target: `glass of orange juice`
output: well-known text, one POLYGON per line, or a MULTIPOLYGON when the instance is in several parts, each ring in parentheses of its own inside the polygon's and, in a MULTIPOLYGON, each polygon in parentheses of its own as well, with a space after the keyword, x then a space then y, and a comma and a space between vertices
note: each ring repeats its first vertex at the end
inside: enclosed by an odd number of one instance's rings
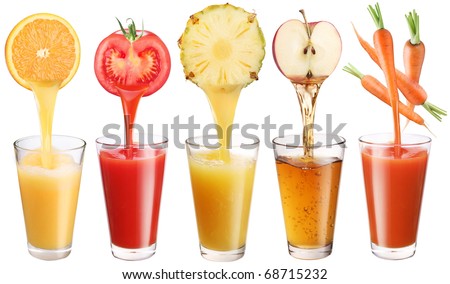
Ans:
POLYGON ((240 136, 232 136, 227 147, 222 147, 219 140, 204 136, 188 138, 186 142, 191 181, 199 238, 201 255, 206 259, 216 261, 232 261, 244 256, 255 169, 259 144, 259 139, 255 137, 247 138, 240 136))
POLYGON ((45 260, 55 260, 67 257, 71 253, 73 231, 82 169, 83 157, 86 143, 81 139, 68 136, 56 136, 52 137, 52 152, 41 152, 41 136, 32 136, 20 139, 14 142, 17 169, 26 229, 29 253, 34 257, 45 260))
POLYGON ((372 253, 378 257, 395 260, 409 258, 415 254, 421 204, 425 180, 428 158, 432 140, 426 136, 411 134, 402 134, 401 145, 393 145, 393 134, 374 134, 363 136, 359 138, 369 219, 372 253))
POLYGON ((319 259, 330 255, 332 250, 340 178, 345 146, 345 138, 337 137, 331 140, 329 135, 314 134, 314 142, 308 150, 303 144, 302 135, 293 135, 275 138, 273 142, 280 193, 289 252, 293 257, 303 259, 319 259))

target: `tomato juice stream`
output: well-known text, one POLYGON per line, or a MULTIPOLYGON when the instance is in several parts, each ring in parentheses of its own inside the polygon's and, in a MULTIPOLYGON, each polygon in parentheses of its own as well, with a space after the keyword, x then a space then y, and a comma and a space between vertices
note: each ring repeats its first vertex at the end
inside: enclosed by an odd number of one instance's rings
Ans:
POLYGON ((138 105, 140 100, 143 95, 143 90, 132 91, 120 90, 119 92, 122 104, 124 116, 125 138, 124 136, 125 142, 125 148, 130 148, 134 145, 133 138, 133 126, 135 121, 138 105))

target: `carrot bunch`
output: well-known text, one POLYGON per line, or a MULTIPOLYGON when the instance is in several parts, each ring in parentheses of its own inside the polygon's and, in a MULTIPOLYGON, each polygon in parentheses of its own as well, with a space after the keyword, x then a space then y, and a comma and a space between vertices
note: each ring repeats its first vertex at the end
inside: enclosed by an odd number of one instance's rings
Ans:
POLYGON ((405 74, 394 67, 394 52, 392 35, 384 26, 383 19, 378 2, 375 7, 369 6, 368 9, 377 27, 373 37, 374 47, 360 36, 355 27, 353 26, 355 33, 360 44, 376 64, 382 69, 385 76, 386 87, 374 77, 369 75, 365 75, 360 72, 352 65, 345 66, 343 70, 359 78, 363 87, 368 91, 392 107, 394 124, 395 144, 400 144, 401 140, 400 129, 399 114, 401 114, 410 120, 420 125, 426 126, 422 117, 414 112, 414 106, 419 105, 423 106, 430 114, 441 122, 443 116, 447 115, 446 111, 427 101, 428 96, 425 90, 419 84, 419 80, 425 55, 425 47, 423 43, 420 39, 419 26, 419 17, 415 11, 409 13, 406 17, 411 37, 404 45, 403 58, 405 69, 405 74), (407 99, 408 107, 399 101, 398 89, 407 99))

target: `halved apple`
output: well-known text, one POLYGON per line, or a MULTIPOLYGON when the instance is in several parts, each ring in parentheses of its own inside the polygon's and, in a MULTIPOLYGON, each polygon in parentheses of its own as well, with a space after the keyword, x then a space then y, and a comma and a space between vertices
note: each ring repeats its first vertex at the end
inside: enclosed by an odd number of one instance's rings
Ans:
POLYGON ((341 56, 342 46, 340 35, 334 25, 326 21, 308 23, 305 17, 305 23, 297 19, 289 20, 279 27, 274 37, 272 49, 274 58, 278 68, 288 79, 295 83, 322 82, 333 72, 337 65, 341 56))

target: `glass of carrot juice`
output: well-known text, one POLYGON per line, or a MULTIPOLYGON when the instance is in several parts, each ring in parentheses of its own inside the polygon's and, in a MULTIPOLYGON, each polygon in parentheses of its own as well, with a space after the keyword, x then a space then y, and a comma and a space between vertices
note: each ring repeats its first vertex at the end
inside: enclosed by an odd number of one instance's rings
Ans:
POLYGON ((233 135, 228 147, 221 147, 219 139, 210 139, 206 136, 188 138, 186 142, 191 181, 200 245, 201 255, 206 259, 216 261, 234 261, 244 256, 252 193, 254 177, 259 144, 259 139, 253 136, 253 139, 233 135))
POLYGON ((140 260, 149 258, 155 253, 159 215, 168 140, 164 137, 151 135, 145 139, 141 136, 138 143, 124 146, 123 139, 115 139, 108 137, 97 138, 96 142, 102 178, 111 242, 111 250, 114 257, 125 260, 140 260))
POLYGON ((393 134, 374 134, 360 137, 359 139, 364 177, 369 220, 372 252, 378 257, 386 259, 401 259, 412 257, 415 252, 420 212, 428 159, 431 143, 431 138, 425 136, 412 134, 402 134, 401 145, 393 145, 393 134))
POLYGON ((340 178, 345 146, 345 139, 339 136, 336 142, 328 136, 315 133, 314 142, 310 147, 305 146, 301 135, 293 135, 278 137, 273 140, 273 145, 285 226, 290 256, 301 259, 318 259, 326 257, 331 254, 333 242, 340 178))
POLYGON ((40 136, 32 136, 20 139, 14 142, 17 169, 28 244, 28 251, 34 257, 45 260, 55 260, 67 257, 71 253, 73 232, 79 192, 83 159, 86 143, 81 139, 74 137, 53 135, 51 144, 52 148, 50 153, 42 150, 40 136))

